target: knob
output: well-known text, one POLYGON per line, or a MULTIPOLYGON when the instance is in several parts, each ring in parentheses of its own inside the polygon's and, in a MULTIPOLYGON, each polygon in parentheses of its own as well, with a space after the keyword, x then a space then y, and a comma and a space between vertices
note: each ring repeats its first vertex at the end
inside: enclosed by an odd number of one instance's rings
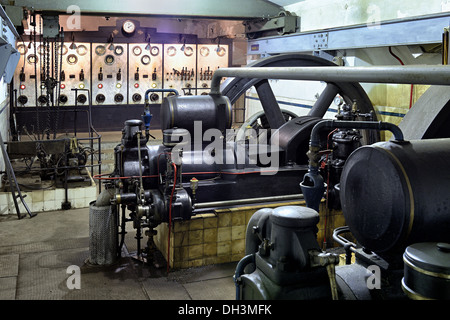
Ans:
POLYGON ((96 97, 96 101, 97 103, 101 103, 105 102, 106 99, 104 95, 102 94, 98 94, 96 97))
POLYGON ((84 104, 87 100, 87 98, 85 94, 80 94, 79 96, 78 94, 77 101, 79 103, 84 104))

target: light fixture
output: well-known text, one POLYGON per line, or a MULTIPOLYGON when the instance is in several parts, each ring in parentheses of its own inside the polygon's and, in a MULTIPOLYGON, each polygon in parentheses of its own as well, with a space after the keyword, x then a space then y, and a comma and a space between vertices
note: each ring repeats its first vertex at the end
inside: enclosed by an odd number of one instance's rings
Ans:
POLYGON ((77 49, 77 47, 74 40, 74 36, 73 31, 71 36, 72 38, 72 42, 70 46, 68 47, 73 50, 77 49))
POLYGON ((220 36, 218 39, 218 45, 216 49, 214 50, 218 53, 221 49, 220 44, 220 36))
POLYGON ((145 50, 146 50, 150 51, 151 49, 151 39, 150 35, 146 34, 146 39, 148 39, 147 42, 147 46, 146 44, 145 50))
POLYGON ((108 40, 108 44, 109 42, 110 44, 108 47, 109 50, 114 50, 114 46, 113 43, 114 37, 112 33, 111 34, 108 40))

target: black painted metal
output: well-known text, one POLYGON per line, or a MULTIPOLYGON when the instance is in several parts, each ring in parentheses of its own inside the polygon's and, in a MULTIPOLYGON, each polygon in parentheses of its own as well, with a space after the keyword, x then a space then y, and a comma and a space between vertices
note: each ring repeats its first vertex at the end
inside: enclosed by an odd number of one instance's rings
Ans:
POLYGON ((431 241, 442 241, 450 242, 450 177, 448 169, 450 156, 450 139, 434 139, 432 140, 420 140, 400 143, 392 142, 382 142, 369 146, 364 146, 353 152, 346 162, 341 178, 341 202, 346 221, 352 233, 361 245, 387 259, 392 255, 399 254, 411 243, 431 241))

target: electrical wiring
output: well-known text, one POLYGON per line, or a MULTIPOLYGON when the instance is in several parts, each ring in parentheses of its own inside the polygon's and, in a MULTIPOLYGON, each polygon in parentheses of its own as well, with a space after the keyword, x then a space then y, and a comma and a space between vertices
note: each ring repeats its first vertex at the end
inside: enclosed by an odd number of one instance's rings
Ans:
MULTIPOLYGON (((409 109, 411 109, 413 100, 414 85, 412 83, 411 85, 410 96, 409 109)), ((398 60, 401 65, 405 65, 403 61, 395 54, 393 53, 392 49, 393 48, 389 46, 389 48, 388 48, 391 55, 398 60)))

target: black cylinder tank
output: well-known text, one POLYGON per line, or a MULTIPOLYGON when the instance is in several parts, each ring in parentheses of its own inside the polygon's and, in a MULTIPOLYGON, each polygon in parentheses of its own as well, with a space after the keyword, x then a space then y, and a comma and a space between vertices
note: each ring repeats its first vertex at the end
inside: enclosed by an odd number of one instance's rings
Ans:
POLYGON ((390 256, 401 252, 410 244, 419 242, 434 241, 450 242, 450 139, 434 139, 405 142, 382 142, 359 148, 351 154, 346 163, 341 178, 341 202, 346 223, 355 237, 362 246, 380 255, 390 256))
POLYGON ((177 96, 173 95, 164 99, 161 108, 161 122, 162 130, 177 127, 187 129, 191 135, 194 133, 194 121, 201 121, 202 127, 202 133, 209 129, 215 128, 222 129, 227 129, 231 127, 232 116, 231 111, 231 104, 228 98, 224 96, 213 97, 211 96, 177 96))

